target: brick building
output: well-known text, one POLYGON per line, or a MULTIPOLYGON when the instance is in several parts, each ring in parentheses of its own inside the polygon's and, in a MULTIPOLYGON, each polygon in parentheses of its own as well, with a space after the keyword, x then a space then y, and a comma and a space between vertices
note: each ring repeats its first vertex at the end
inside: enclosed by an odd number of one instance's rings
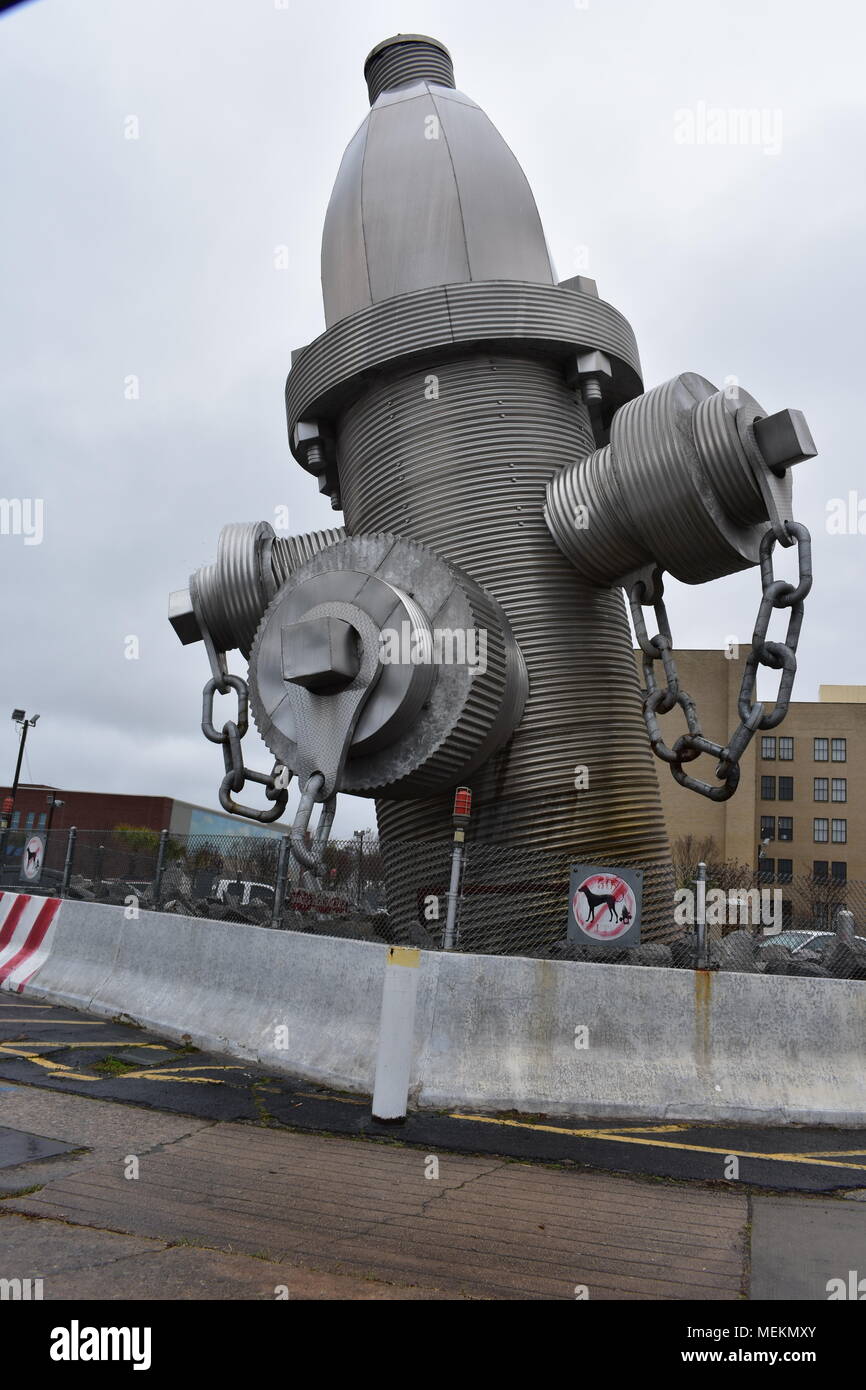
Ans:
MULTIPOLYGON (((741 779, 737 790, 727 802, 714 802, 679 786, 664 763, 656 761, 663 808, 671 842, 690 836, 696 841, 712 837, 722 858, 757 868, 758 846, 762 849, 762 877, 781 884, 800 877, 866 881, 866 686, 820 686, 818 702, 793 702, 780 728, 756 735, 741 761, 741 779)), ((719 650, 676 650, 675 657, 683 688, 695 699, 705 736, 723 744, 739 723, 737 700, 748 647, 732 660, 719 650)), ((659 719, 663 735, 669 747, 685 729, 684 717, 679 707, 659 719)), ((706 781, 713 781, 713 763, 704 757, 689 770, 706 781)), ((635 655, 640 670, 641 653, 635 655)))
MULTIPOLYGON (((271 834, 282 832, 249 821, 168 797, 78 791, 66 790, 47 785, 19 783, 9 831, 45 829, 50 825, 53 832, 74 826, 80 831, 110 831, 122 824, 158 831, 165 829, 178 836, 194 835, 271 834)), ((0 801, 11 794, 11 788, 0 786, 0 801)))

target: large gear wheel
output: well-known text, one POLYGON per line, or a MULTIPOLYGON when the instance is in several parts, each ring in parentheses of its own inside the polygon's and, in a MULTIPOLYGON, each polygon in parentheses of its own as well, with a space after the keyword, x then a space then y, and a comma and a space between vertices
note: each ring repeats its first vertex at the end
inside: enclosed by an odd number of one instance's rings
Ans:
POLYGON ((353 536, 316 554, 295 572, 270 603, 257 629, 250 656, 250 694, 253 717, 266 745, 289 769, 311 771, 318 760, 340 762, 339 742, 355 722, 336 781, 337 789, 354 794, 393 798, 419 797, 440 791, 467 777, 510 737, 522 714, 527 692, 526 667, 501 607, 463 572, 422 545, 388 534, 353 536), (337 636, 342 644, 341 669, 306 677, 298 676, 298 650, 312 633, 325 642, 337 636), (379 671, 372 679, 364 675, 364 646, 373 632, 378 645, 379 671), (341 699, 347 720, 341 725, 341 699), (351 660, 361 674, 353 678, 351 660))

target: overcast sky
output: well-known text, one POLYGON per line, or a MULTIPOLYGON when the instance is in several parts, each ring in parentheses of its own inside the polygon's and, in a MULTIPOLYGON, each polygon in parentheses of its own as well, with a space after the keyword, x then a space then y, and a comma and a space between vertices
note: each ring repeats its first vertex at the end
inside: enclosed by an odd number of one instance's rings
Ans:
MULTIPOLYGON (((533 188, 560 278, 584 272, 635 327, 647 387, 691 369, 720 384, 732 374, 771 412, 788 404, 805 410, 821 455, 795 471, 796 513, 813 531, 816 586, 807 605, 795 699, 816 699, 818 683, 866 683, 862 582, 865 536, 827 534, 827 501, 862 488, 866 102, 863 9, 841 1, 557 0, 434 3, 334 0, 35 0, 0 16, 2 467, 0 497, 44 500, 43 542, 0 534, 0 781, 11 780, 17 735, 6 711, 18 705, 43 716, 29 741, 24 778, 71 788, 169 795, 215 807, 222 757, 198 731, 206 663, 202 645, 182 649, 166 621, 167 593, 213 557, 226 521, 272 519, 287 504, 293 532, 336 524, 333 512, 289 455, 282 393, 291 351, 323 331, 318 256, 323 217, 343 149, 368 108, 362 61, 374 43, 398 31, 432 33, 451 48, 458 85, 484 108, 519 157, 533 188), (702 143, 701 111, 747 109, 763 112, 764 135, 753 143, 702 143), (695 142, 682 143, 684 110, 695 115, 695 142), (290 246, 289 268, 275 269, 274 248, 290 246), (127 637, 138 637, 139 659, 125 659, 127 637), (129 376, 139 379, 140 399, 125 399, 129 376)), ((756 570, 696 590, 668 581, 670 617, 679 647, 721 647, 730 633, 748 640, 760 596, 756 570)), ((372 804, 342 797, 336 834, 374 823, 372 804)), ((268 768, 272 760, 251 730, 247 761, 268 768)))

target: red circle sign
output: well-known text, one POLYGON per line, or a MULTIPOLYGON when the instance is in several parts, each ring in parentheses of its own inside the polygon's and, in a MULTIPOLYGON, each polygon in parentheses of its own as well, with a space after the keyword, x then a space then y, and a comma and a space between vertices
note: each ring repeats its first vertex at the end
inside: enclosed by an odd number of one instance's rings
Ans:
POLYGON ((615 940, 626 933, 635 922, 636 902, 633 891, 624 880, 613 874, 595 874, 584 879, 577 889, 572 900, 572 907, 575 919, 582 932, 596 941, 607 942, 615 940))
POLYGON ((37 879, 42 866, 42 857, 44 849, 44 844, 42 838, 38 836, 33 836, 26 842, 23 852, 23 876, 27 879, 37 879))

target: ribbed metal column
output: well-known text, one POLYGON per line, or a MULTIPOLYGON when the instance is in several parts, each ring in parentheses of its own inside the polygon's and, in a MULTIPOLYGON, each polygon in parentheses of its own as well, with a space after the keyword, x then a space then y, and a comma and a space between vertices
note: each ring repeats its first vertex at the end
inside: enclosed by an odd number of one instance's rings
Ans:
MULTIPOLYGON (((338 428, 338 451, 345 517, 348 533, 389 530, 426 543, 469 573, 499 601, 508 616, 527 663, 530 687, 526 713, 513 739, 470 781, 474 791, 472 838, 561 856, 656 865, 645 882, 647 908, 660 927, 671 919, 669 853, 655 772, 640 709, 639 689, 622 592, 583 584, 554 542, 544 521, 545 488, 553 473, 595 448, 586 410, 553 365, 528 358, 474 355, 398 375, 386 386, 373 389, 345 411, 338 428), (575 768, 588 767, 589 790, 575 791, 575 768)), ((430 801, 376 802, 382 841, 433 840, 449 835, 451 794, 430 801)), ((413 918, 416 912, 416 883, 395 864, 391 894, 413 918)))

